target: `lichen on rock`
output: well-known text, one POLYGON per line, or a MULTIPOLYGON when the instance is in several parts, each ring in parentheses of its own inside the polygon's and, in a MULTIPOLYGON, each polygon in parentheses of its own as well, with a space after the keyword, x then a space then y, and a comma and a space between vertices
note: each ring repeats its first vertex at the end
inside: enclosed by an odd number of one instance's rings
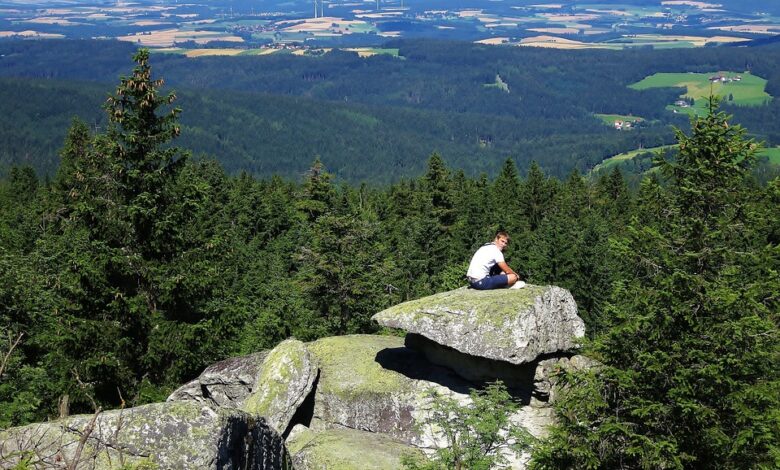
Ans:
POLYGON ((316 362, 303 342, 291 339, 282 342, 269 352, 264 361, 252 391, 243 404, 242 409, 252 415, 265 417, 270 425, 280 433, 284 433, 298 408, 304 401, 311 391, 318 372, 316 362))
POLYGON ((446 392, 454 389, 465 395, 472 384, 447 369, 428 362, 423 355, 403 346, 403 339, 395 336, 351 335, 348 336, 324 338, 309 345, 310 350, 317 356, 321 371, 314 402, 314 414, 311 426, 316 431, 337 428, 348 428, 386 434, 407 443, 422 446, 430 445, 432 439, 419 429, 421 411, 427 406, 426 391, 433 388, 446 392))
POLYGON ((577 347, 576 339, 584 336, 584 323, 577 313, 576 303, 569 292, 559 287, 529 285, 523 289, 502 289, 482 291, 464 288, 441 293, 396 305, 374 315, 373 320, 384 326, 402 329, 425 337, 435 342, 466 354, 517 364, 529 363, 541 355, 568 351, 577 347))
POLYGON ((296 434, 296 438, 288 440, 288 447, 297 451, 293 453, 293 464, 296 470, 334 469, 345 470, 394 470, 402 468, 401 456, 405 454, 421 455, 421 451, 406 443, 386 435, 350 429, 329 429, 320 431, 307 430, 296 434))
POLYGON ((102 412, 95 417, 91 415, 80 415, 53 422, 40 423, 6 430, 0 436, 0 465, 7 469, 17 464, 22 456, 27 455, 36 459, 32 466, 44 468, 60 468, 63 462, 77 462, 77 468, 109 469, 129 465, 155 465, 160 468, 201 468, 206 469, 229 468, 283 468, 288 458, 281 437, 261 420, 256 419, 238 410, 226 408, 216 411, 205 405, 189 401, 151 404, 128 409, 102 412), (77 450, 80 440, 86 432, 87 438, 80 455, 77 450), (94 425, 89 432, 90 423, 94 418, 94 425), (262 441, 264 445, 250 445, 262 441))
POLYGON ((195 379, 177 389, 168 397, 167 401, 193 401, 205 403, 213 407, 225 407, 240 408, 246 398, 250 394, 258 376, 262 370, 262 365, 269 351, 261 351, 245 356, 229 358, 209 366, 195 379))

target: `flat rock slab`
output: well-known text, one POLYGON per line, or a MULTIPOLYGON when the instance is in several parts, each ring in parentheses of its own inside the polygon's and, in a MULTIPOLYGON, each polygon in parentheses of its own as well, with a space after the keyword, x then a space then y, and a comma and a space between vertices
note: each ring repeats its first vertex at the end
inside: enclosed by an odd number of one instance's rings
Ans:
POLYGON ((529 285, 522 289, 500 289, 483 291, 465 288, 441 293, 396 305, 374 315, 373 320, 384 326, 402 329, 425 337, 435 342, 466 354, 518 364, 531 362, 541 355, 565 352, 577 348, 576 339, 584 336, 585 328, 583 320, 577 315, 577 306, 569 291, 555 286, 537 286, 529 285))
POLYGON ((401 441, 386 435, 351 429, 330 429, 317 432, 298 426, 294 431, 287 443, 288 447, 291 451, 294 468, 300 470, 336 469, 343 470, 394 470, 402 468, 401 456, 405 454, 422 455, 420 450, 401 441))
POLYGON ((256 419, 238 410, 225 408, 217 411, 203 404, 192 402, 175 402, 151 404, 123 410, 114 410, 101 413, 95 419, 93 415, 78 415, 61 420, 13 428, 0 432, 0 468, 13 468, 22 456, 30 456, 30 468, 62 468, 75 462, 77 468, 111 469, 125 466, 174 469, 223 469, 228 468, 257 469, 283 469, 289 461, 282 438, 261 419, 256 419), (78 450, 83 434, 87 435, 80 452, 78 450))

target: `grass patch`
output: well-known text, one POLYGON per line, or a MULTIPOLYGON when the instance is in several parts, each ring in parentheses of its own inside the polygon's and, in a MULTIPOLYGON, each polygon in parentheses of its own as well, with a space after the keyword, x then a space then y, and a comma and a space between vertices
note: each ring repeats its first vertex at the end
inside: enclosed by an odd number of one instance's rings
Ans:
POLYGON ((370 57, 376 55, 389 55, 393 57, 399 57, 399 48, 378 48, 365 47, 361 48, 347 48, 343 50, 355 52, 361 57, 370 57))
POLYGON ((511 92, 507 83, 503 81, 499 74, 496 74, 494 83, 484 84, 484 87, 489 88, 496 88, 507 93, 511 92))
POLYGON ((632 159, 638 155, 650 152, 657 153, 657 152, 675 147, 677 145, 665 145, 665 146, 637 149, 609 157, 594 167, 590 172, 595 173, 610 169, 614 166, 632 159))
POLYGON ((614 114, 595 114, 596 117, 600 119, 606 124, 612 126, 615 121, 643 121, 645 119, 637 116, 614 114))
POLYGON ((707 97, 711 94, 719 96, 727 103, 744 106, 762 106, 772 99, 772 96, 765 92, 766 80, 760 77, 747 73, 740 74, 732 72, 714 72, 712 73, 657 73, 629 86, 631 89, 642 90, 661 87, 678 87, 685 88, 686 92, 680 95, 681 99, 693 98, 695 104, 688 108, 672 105, 666 107, 671 110, 691 114, 703 115, 707 113, 706 106, 707 97), (733 79, 738 77, 742 78, 738 81, 722 82, 710 82, 710 77, 721 75, 733 79))
POLYGON ((780 165, 780 147, 772 147, 766 148, 761 150, 758 154, 759 157, 767 157, 770 163, 774 165, 780 165))

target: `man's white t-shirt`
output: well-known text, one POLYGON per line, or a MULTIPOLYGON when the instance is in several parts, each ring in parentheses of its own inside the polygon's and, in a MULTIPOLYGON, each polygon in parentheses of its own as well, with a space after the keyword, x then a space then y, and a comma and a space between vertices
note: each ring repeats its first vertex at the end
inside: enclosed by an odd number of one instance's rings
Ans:
POLYGON ((467 272, 467 276, 470 280, 475 281, 480 280, 489 275, 490 271, 497 263, 504 262, 503 252, 493 243, 489 243, 479 248, 474 255, 471 261, 467 272))

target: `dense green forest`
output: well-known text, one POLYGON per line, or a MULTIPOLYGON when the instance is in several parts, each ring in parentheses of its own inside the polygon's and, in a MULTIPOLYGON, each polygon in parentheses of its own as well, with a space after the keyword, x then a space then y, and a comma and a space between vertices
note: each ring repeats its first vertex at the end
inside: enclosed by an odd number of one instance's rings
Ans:
POLYGON ((522 177, 514 161, 508 158, 495 178, 469 176, 432 154, 423 175, 384 186, 337 184, 321 161, 314 160, 302 181, 229 174, 215 161, 195 159, 171 142, 183 132, 173 95, 160 92, 161 82, 151 75, 147 51, 140 51, 132 74, 122 79, 105 104, 106 118, 99 130, 75 119, 61 147, 58 173, 44 181, 29 167, 14 167, 0 183, 0 321, 3 341, 0 390, 0 428, 57 416, 58 403, 68 396, 72 413, 90 411, 95 404, 108 407, 157 401, 219 359, 267 348, 288 337, 310 340, 327 335, 376 332, 369 316, 391 304, 461 285, 470 254, 499 228, 512 233, 507 261, 531 283, 560 285, 572 291, 588 329, 586 352, 603 364, 597 369, 562 377, 573 384, 558 405, 560 423, 548 441, 536 445, 533 465, 539 468, 770 468, 780 464, 780 390, 777 287, 780 283, 780 179, 761 187, 749 178, 757 145, 712 102, 710 115, 675 135, 681 147, 674 161, 656 158, 660 171, 645 179, 637 192, 629 191, 619 169, 590 182, 575 170, 562 180, 548 176, 533 162, 522 177))
MULTIPOLYGON (((339 181, 388 183, 422 175, 428 155, 437 151, 449 166, 474 177, 484 172, 494 178, 508 157, 525 173, 534 160, 546 174, 562 179, 574 168, 584 173, 609 156, 632 149, 674 143, 670 125, 686 128, 688 119, 665 110, 684 90, 676 88, 636 91, 627 86, 657 72, 749 71, 768 80, 767 93, 780 95, 780 44, 748 48, 722 47, 678 50, 568 51, 497 47, 447 41, 407 40, 385 44, 399 49, 400 58, 385 56, 361 58, 354 53, 339 51, 304 58, 285 53, 266 56, 189 58, 157 53, 151 59, 170 89, 176 89, 187 112, 182 119, 182 145, 196 153, 215 156, 230 175, 245 170, 255 176, 299 178, 317 156, 339 181), (598 120, 593 113, 631 114, 645 118, 645 126, 630 132, 618 132, 598 120), (493 86, 498 74, 509 92, 493 86)), ((109 41, 0 41, 0 77, 0 112, 4 125, 0 127, 0 172, 15 164, 31 164, 40 175, 55 173, 57 149, 74 114, 81 116, 94 128, 106 125, 95 109, 105 96, 105 86, 123 73, 134 45, 109 41)), ((756 138, 772 145, 780 143, 780 102, 774 100, 762 107, 727 106, 735 121, 746 125, 756 138)))

